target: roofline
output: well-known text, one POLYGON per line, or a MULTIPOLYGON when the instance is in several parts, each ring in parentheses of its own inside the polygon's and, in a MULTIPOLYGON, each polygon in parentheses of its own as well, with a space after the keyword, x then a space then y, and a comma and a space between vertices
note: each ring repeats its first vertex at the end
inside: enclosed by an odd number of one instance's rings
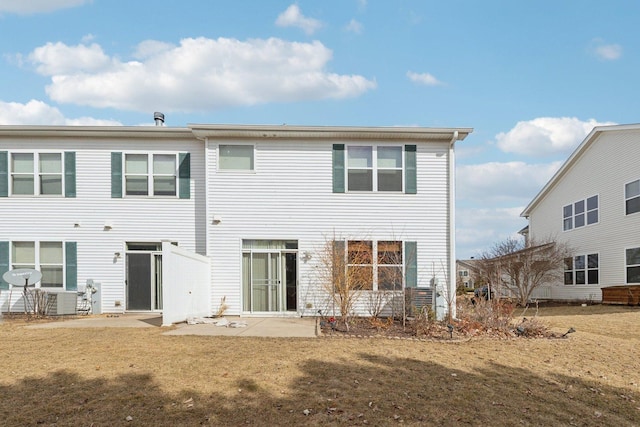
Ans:
POLYGON ((557 183, 578 160, 582 155, 602 133, 609 132, 632 130, 640 130, 640 124, 627 124, 624 125, 598 126, 593 128, 583 141, 573 152, 565 162, 556 172, 547 183, 525 208, 520 215, 520 217, 528 218, 531 212, 535 207, 551 190, 557 183))
POLYGON ((178 137, 193 138, 193 134, 189 128, 168 127, 160 126, 54 126, 32 125, 21 126, 13 125, 0 125, 0 136, 27 137, 56 137, 60 136, 83 137, 133 137, 174 138, 178 137))
POLYGON ((414 127, 359 127, 337 126, 302 126, 280 125, 245 125, 201 124, 187 124, 197 138, 282 138, 315 139, 325 138, 336 139, 385 139, 389 138, 409 140, 446 140, 452 144, 456 141, 464 140, 474 130, 470 128, 436 128, 414 127))

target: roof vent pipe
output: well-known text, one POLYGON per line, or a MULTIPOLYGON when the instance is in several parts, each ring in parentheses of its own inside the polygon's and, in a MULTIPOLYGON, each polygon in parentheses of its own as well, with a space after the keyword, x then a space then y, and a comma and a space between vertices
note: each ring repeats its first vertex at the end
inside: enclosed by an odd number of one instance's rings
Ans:
POLYGON ((154 117, 155 125, 158 126, 163 126, 165 117, 163 113, 159 112, 154 112, 154 117))

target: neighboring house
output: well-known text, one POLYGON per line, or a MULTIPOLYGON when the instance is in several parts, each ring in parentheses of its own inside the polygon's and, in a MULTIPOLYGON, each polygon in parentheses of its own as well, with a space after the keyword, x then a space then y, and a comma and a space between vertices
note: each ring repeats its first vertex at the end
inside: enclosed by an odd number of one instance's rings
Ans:
POLYGON ((529 219, 528 236, 531 241, 541 241, 551 238, 569 245, 576 253, 565 261, 563 282, 541 288, 534 295, 538 298, 602 301, 601 287, 640 284, 640 184, 640 124, 597 127, 591 132, 520 215, 529 219))
MULTIPOLYGON (((214 313, 225 303, 229 315, 315 315, 318 309, 328 309, 329 297, 319 275, 327 242, 342 248, 346 258, 354 251, 367 252, 369 257, 347 268, 361 269, 368 274, 364 293, 408 287, 427 287, 455 276, 454 231, 454 144, 471 133, 471 129, 209 125, 190 125, 186 128, 150 127, 86 127, 0 126, 0 273, 15 268, 36 268, 44 274, 39 286, 48 291, 79 292, 90 282, 98 288, 99 312, 162 311, 165 324, 214 313), (432 265, 444 266, 434 272, 432 265)), ((0 306, 3 312, 22 310, 21 289, 8 290, 9 284, 0 282, 0 306)), ((360 315, 368 312, 364 296, 355 307, 360 315)))
POLYGON ((456 260, 457 282, 458 286, 462 286, 466 290, 473 290, 475 287, 478 280, 479 275, 478 266, 476 265, 478 261, 474 259, 470 259, 466 260, 456 260))

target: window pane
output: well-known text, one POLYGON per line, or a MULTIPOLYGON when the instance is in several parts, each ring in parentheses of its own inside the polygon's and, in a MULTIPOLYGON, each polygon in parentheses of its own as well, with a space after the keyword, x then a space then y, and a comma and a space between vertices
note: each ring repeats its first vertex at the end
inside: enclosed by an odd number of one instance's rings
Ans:
POLYGON ((378 162, 377 164, 378 168, 402 168, 402 147, 378 147, 377 151, 378 157, 378 162))
POLYGON ((592 270, 588 270, 588 284, 598 284, 599 280, 598 279, 598 270, 596 269, 592 270))
POLYGON ((573 258, 571 257, 566 257, 568 258, 564 258, 564 262, 565 270, 573 270, 573 258))
POLYGON ((148 180, 146 176, 142 177, 126 177, 126 195, 148 195, 148 180))
POLYGON ((41 269, 42 274, 41 285, 43 287, 63 287, 63 270, 62 266, 42 266, 41 269))
POLYGON ((585 217, 583 213, 575 216, 575 226, 576 228, 581 227, 585 225, 585 217))
POLYGON ((40 195, 62 195, 62 175, 40 175, 40 195))
POLYGON ((569 271, 564 273, 564 284, 567 285, 573 285, 573 272, 569 271))
POLYGON ((33 175, 29 176, 14 175, 12 178, 12 194, 19 195, 34 195, 34 180, 33 175))
POLYGON ((234 170, 254 170, 254 147, 251 145, 220 145, 219 150, 219 169, 234 170))
POLYGON ((402 288, 402 267, 388 267, 378 267, 378 290, 397 290, 402 288))
POLYGON ((154 177, 154 195, 171 196, 176 196, 176 180, 175 176, 167 177, 154 177))
POLYGON ((592 269, 593 268, 598 268, 599 266, 598 254, 589 254, 587 258, 587 264, 588 268, 592 269))
POLYGON ((402 191, 402 170, 378 170, 378 191, 402 191))
POLYGON ((40 173, 58 174, 62 174, 62 170, 61 153, 44 153, 39 155, 39 169, 40 173))
POLYGON ((575 275, 576 281, 576 285, 581 285, 586 284, 586 282, 585 271, 581 270, 583 271, 576 271, 575 275))
POLYGON ((575 259, 575 269, 584 269, 585 267, 585 256, 583 255, 579 256, 576 256, 575 259))
POLYGON ((348 147, 348 168, 372 168, 372 147, 348 147))
POLYGON ((176 159, 175 155, 153 155, 153 174, 175 175, 176 169, 176 159))
POLYGON ((45 264, 63 264, 63 259, 62 242, 40 242, 40 263, 45 264))
POLYGON ((636 267, 628 267, 627 270, 627 283, 640 283, 640 266, 636 267))
POLYGON ((593 196, 587 199, 587 210, 591 210, 599 208, 598 207, 598 196, 593 196))
POLYGON ((630 214, 640 212, 640 197, 636 197, 626 201, 626 215, 630 214))
POLYGON ((585 204, 583 200, 575 203, 575 212, 576 214, 583 213, 585 210, 585 204))
POLYGON ((132 174, 148 174, 148 156, 145 154, 125 154, 125 173, 132 174))
POLYGON ((355 289, 364 290, 373 290, 373 266, 348 266, 348 275, 347 280, 349 285, 355 289))
POLYGON ((570 230, 574 227, 572 225, 573 223, 572 218, 568 218, 564 220, 563 225, 563 230, 565 231, 570 230))
POLYGON ((12 172, 17 173, 27 173, 34 174, 34 155, 31 153, 12 153, 12 172))
POLYGON ((563 217, 566 218, 571 217, 573 214, 572 205, 568 205, 563 208, 563 217))
POLYGON ((349 264, 373 264, 372 247, 372 241, 348 241, 348 260, 349 264))
POLYGON ((372 182, 372 170, 354 170, 350 169, 348 173, 348 191, 372 191, 373 187, 372 182))
MULTIPOLYGON (((378 264, 402 264, 402 242, 396 241, 379 241, 378 244, 378 264)), ((466 271, 460 271, 460 275, 465 275, 466 271)))
POLYGON ((587 224, 593 224, 598 222, 598 210, 593 210, 595 211, 589 211, 587 214, 587 224))
POLYGON ((633 197, 640 196, 640 180, 637 180, 632 182, 625 185, 625 198, 629 198, 633 197))
POLYGON ((13 264, 35 264, 35 242, 13 242, 12 247, 12 258, 13 264))
POLYGON ((626 264, 629 265, 640 265, 640 247, 636 248, 627 249, 626 252, 626 264))

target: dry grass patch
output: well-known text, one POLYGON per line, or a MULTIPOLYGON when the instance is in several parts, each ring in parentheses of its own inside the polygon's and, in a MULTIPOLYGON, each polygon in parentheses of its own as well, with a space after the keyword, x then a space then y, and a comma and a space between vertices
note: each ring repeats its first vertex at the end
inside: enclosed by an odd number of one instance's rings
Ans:
POLYGON ((640 424, 640 358, 640 310, 592 306, 540 309, 540 317, 559 333, 572 326, 578 330, 567 339, 476 339, 466 342, 426 342, 377 338, 365 339, 343 338, 293 339, 186 336, 164 336, 161 328, 129 329, 25 329, 24 323, 6 320, 0 326, 1 365, 0 371, 0 425, 112 426, 123 425, 176 426, 213 425, 397 425, 529 425, 630 426, 640 424))

